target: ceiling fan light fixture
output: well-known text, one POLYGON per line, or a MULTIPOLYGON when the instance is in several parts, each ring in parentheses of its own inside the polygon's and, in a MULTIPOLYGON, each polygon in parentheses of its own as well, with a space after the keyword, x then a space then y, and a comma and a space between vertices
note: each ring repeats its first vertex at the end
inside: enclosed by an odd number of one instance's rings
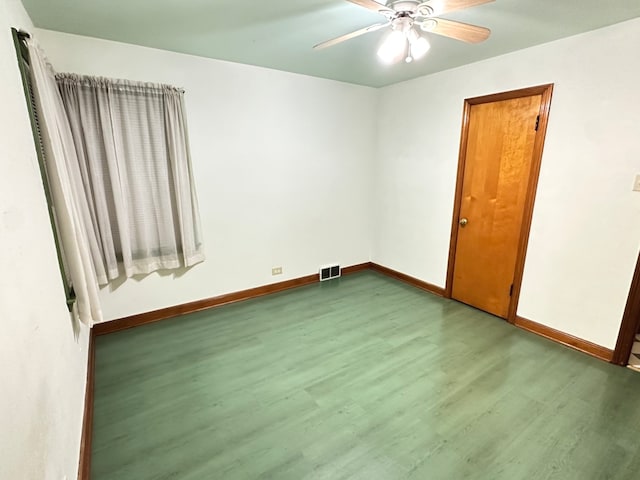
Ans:
POLYGON ((413 59, 418 60, 424 57, 430 49, 430 44, 425 37, 420 36, 418 39, 411 43, 410 49, 411 51, 411 55, 413 59))
POLYGON ((430 45, 426 38, 422 37, 415 28, 412 28, 406 32, 407 39, 409 43, 409 50, 407 58, 404 60, 409 63, 414 60, 418 60, 425 56, 429 49, 430 49, 430 45))
POLYGON ((407 39, 404 33, 398 30, 392 30, 386 37, 378 50, 377 54, 381 61, 387 64, 391 64, 397 62, 405 56, 407 49, 407 39))
POLYGON ((409 43, 412 44, 417 41, 420 37, 420 35, 416 30, 416 29, 412 27, 406 33, 409 43))

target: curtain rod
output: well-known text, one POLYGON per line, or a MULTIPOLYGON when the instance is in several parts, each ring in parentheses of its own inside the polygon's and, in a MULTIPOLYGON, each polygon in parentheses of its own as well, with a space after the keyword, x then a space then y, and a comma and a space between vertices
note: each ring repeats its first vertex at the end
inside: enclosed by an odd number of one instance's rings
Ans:
MULTIPOLYGON (((30 33, 24 30, 13 29, 16 33, 18 37, 22 39, 27 38, 31 38, 31 37, 30 33)), ((178 87, 173 87, 181 93, 185 93, 185 89, 178 87)), ((167 85, 170 87, 172 86, 167 85)), ((136 86, 132 87, 135 88, 135 87, 136 86)))
POLYGON ((114 88, 120 91, 128 91, 151 90, 160 93, 166 88, 171 90, 175 90, 184 95, 186 89, 172 85, 150 82, 146 82, 123 79, 115 79, 107 77, 81 75, 78 74, 61 72, 55 74, 56 81, 76 85, 82 87, 92 87, 96 85, 92 81, 103 82, 110 84, 114 88))

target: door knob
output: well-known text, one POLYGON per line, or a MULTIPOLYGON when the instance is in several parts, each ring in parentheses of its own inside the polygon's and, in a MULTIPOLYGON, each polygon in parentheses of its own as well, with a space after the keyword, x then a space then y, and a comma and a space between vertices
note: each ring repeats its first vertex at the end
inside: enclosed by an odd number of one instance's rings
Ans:
POLYGON ((460 219, 459 223, 461 227, 465 227, 468 223, 468 219, 467 218, 464 218, 460 219))

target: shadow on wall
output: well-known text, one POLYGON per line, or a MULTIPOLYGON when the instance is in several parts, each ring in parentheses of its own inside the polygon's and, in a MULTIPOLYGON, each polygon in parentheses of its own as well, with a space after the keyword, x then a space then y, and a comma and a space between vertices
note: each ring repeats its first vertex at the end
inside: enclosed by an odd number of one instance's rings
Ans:
POLYGON ((107 289, 111 292, 115 291, 123 285, 124 285, 127 280, 131 280, 136 282, 140 282, 152 275, 158 275, 162 277, 171 277, 174 279, 178 279, 182 277, 195 267, 196 265, 188 267, 181 267, 177 269, 165 270, 159 270, 146 274, 137 274, 130 277, 123 275, 109 282, 108 284, 100 286, 101 290, 107 289))

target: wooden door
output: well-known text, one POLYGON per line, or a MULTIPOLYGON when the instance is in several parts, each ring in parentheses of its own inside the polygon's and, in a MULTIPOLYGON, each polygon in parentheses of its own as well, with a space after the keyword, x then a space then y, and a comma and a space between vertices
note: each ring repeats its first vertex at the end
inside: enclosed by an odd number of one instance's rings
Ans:
POLYGON ((494 100, 467 105, 464 146, 461 150, 461 168, 458 189, 455 241, 450 292, 453 298, 503 318, 509 318, 515 282, 519 258, 524 262, 522 235, 528 235, 528 223, 525 232, 523 227, 533 205, 531 186, 535 189, 535 182, 529 181, 532 173, 537 176, 541 146, 537 148, 541 106, 548 103, 541 92, 524 91, 522 96, 514 96, 512 91, 505 100, 493 95, 494 100))

